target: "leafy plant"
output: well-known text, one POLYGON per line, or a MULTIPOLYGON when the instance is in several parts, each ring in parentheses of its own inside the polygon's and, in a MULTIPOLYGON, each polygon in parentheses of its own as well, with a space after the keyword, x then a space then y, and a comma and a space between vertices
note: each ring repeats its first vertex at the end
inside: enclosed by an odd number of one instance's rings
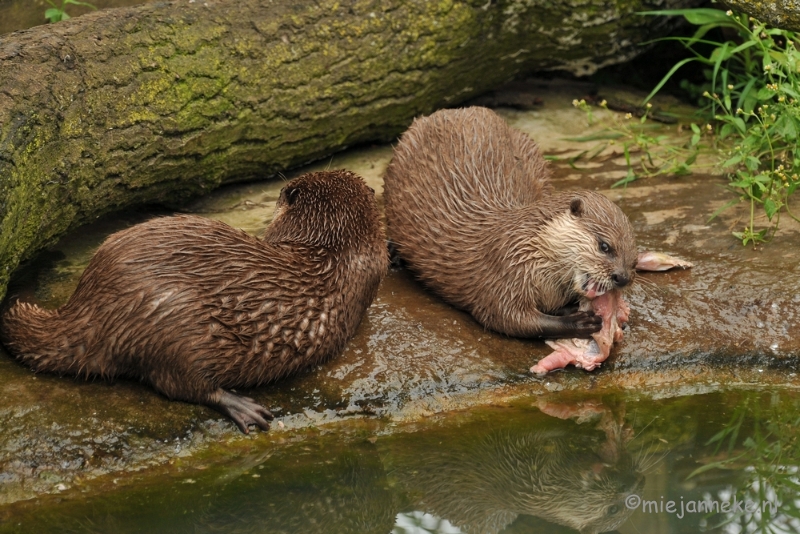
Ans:
MULTIPOLYGON (((610 146, 619 143, 622 149, 628 169, 627 176, 612 185, 612 187, 624 186, 638 178, 666 174, 685 175, 691 172, 690 168, 696 161, 700 148, 699 142, 703 133, 697 124, 690 124, 693 134, 689 142, 677 144, 670 141, 670 136, 664 133, 663 126, 648 122, 652 108, 652 104, 648 103, 643 108, 642 116, 635 120, 631 112, 623 116, 613 115, 605 123, 606 128, 587 136, 572 138, 568 140, 583 142, 600 141, 595 146, 569 159, 568 162, 572 165, 581 160, 594 158, 610 146)), ((572 105, 586 112, 588 122, 592 125, 594 118, 591 107, 585 100, 574 100, 572 105)), ((607 108, 607 102, 604 100, 598 104, 603 108, 607 108)))
POLYGON ((45 18, 52 23, 64 20, 71 18, 65 11, 67 5, 76 5, 85 6, 95 10, 97 9, 94 5, 76 0, 62 0, 62 3, 60 7, 56 6, 51 0, 46 0, 52 7, 47 9, 45 12, 45 18))
POLYGON ((649 101, 683 65, 696 61, 705 66, 706 83, 701 87, 703 98, 701 103, 707 120, 713 124, 721 152, 720 166, 730 177, 729 185, 739 196, 712 215, 743 201, 750 203, 750 218, 743 231, 733 233, 744 245, 766 241, 776 231, 782 211, 798 221, 789 208, 789 198, 800 186, 800 152, 797 147, 800 128, 800 42, 794 32, 772 28, 746 15, 711 8, 648 12, 644 15, 679 15, 698 27, 693 36, 668 38, 680 41, 693 55, 675 64, 645 100, 649 101), (764 212, 770 224, 768 228, 756 229, 756 209, 764 212), (713 30, 721 30, 718 35, 731 36, 722 41, 705 38, 713 30))
MULTIPOLYGON (((642 15, 681 16, 698 27, 692 37, 674 37, 663 39, 681 42, 692 55, 673 66, 642 103, 644 112, 637 122, 628 113, 623 121, 618 116, 611 118, 605 130, 574 140, 602 142, 572 158, 569 163, 599 155, 609 144, 620 143, 628 168, 627 176, 614 185, 625 185, 638 178, 658 174, 688 174, 696 166, 702 138, 709 137, 716 159, 715 166, 728 173, 730 189, 738 196, 711 215, 711 220, 724 210, 742 202, 749 202, 749 220, 742 230, 732 233, 745 245, 765 242, 774 234, 783 212, 800 221, 789 208, 789 198, 800 186, 800 151, 797 146, 800 132, 800 40, 794 32, 772 28, 746 15, 705 8, 648 12, 642 15), (658 125, 649 124, 650 101, 681 68, 689 63, 698 63, 704 67, 705 82, 699 85, 683 80, 681 87, 701 100, 698 121, 689 125, 692 133, 690 140, 676 142, 674 136, 657 135, 658 125), (769 222, 767 228, 757 228, 756 212, 763 213, 769 222), (709 34, 721 36, 724 40, 713 40, 709 34)), ((590 124, 595 120, 586 101, 576 101, 572 103, 586 112, 590 124)))

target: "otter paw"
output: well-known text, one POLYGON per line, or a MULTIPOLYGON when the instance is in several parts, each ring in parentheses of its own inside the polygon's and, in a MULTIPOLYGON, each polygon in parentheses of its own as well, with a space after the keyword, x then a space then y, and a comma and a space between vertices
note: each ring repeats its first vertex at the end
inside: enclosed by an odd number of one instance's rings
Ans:
POLYGON ((593 334, 601 330, 603 321, 602 317, 596 314, 592 311, 581 311, 561 318, 565 325, 566 329, 566 337, 583 338, 589 338, 593 334))
POLYGON ((263 430, 269 430, 270 426, 268 422, 274 419, 273 414, 268 410, 250 398, 237 395, 220 389, 219 401, 210 405, 229 417, 238 427, 244 434, 249 434, 249 425, 256 425, 263 430))

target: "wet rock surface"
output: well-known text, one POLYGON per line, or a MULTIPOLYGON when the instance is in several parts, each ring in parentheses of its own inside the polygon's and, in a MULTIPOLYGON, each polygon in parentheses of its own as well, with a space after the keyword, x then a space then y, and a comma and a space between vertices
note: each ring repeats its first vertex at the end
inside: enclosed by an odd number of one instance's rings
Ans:
MULTIPOLYGON (((695 263, 692 270, 642 274, 626 294, 632 310, 626 336, 599 370, 589 373, 574 368, 537 378, 527 373, 530 366, 551 351, 542 341, 515 339, 484 330, 469 316, 429 294, 403 269, 393 269, 383 284, 378 297, 342 356, 320 367, 274 385, 246 392, 278 416, 270 432, 241 436, 234 425, 206 407, 167 401, 145 386, 126 380, 85 382, 66 377, 35 375, 2 352, 0 361, 0 499, 0 523, 12 503, 50 493, 78 496, 142 480, 218 465, 237 465, 233 458, 281 450, 281 442, 299 443, 311 432, 355 432, 365 421, 334 425, 325 424, 349 419, 412 422, 435 413, 493 403, 522 396, 573 390, 636 389, 654 397, 680 396, 735 385, 800 385, 796 375, 800 341, 800 268, 800 226, 785 217, 774 240, 766 247, 743 248, 730 234, 748 215, 742 205, 709 222, 709 215, 731 198, 722 176, 706 175, 638 181, 621 190, 609 187, 625 173, 620 154, 609 154, 576 170, 562 159, 587 147, 564 139, 590 131, 584 115, 570 105, 584 94, 584 86, 552 83, 539 86, 543 107, 531 111, 497 110, 510 124, 530 134, 547 153, 563 158, 553 164, 556 187, 597 189, 615 200, 632 219, 640 248, 663 251, 695 263)), ((154 215, 150 213, 131 213, 78 230, 26 268, 9 292, 54 308, 68 299, 93 249, 110 233, 154 215)), ((281 180, 227 188, 185 208, 257 234, 267 225, 282 184, 281 180)), ((377 146, 348 151, 312 168, 348 168, 363 175, 381 198, 381 175, 391 156, 391 146, 377 146)))

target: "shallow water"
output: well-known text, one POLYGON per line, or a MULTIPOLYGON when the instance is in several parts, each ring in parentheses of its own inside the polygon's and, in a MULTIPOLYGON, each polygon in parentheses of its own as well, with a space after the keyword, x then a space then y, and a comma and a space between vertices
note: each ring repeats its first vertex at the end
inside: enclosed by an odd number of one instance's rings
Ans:
POLYGON ((373 421, 354 422, 346 433, 311 432, 296 443, 256 450, 225 465, 205 466, 178 475, 147 479, 86 498, 76 489, 43 502, 21 502, 5 508, 0 518, 0 532, 48 532, 391 533, 546 533, 614 530, 623 533, 761 532, 772 526, 786 532, 800 532, 800 514, 796 497, 800 451, 798 420, 800 393, 791 390, 737 391, 655 400, 620 393, 524 398, 511 403, 437 416, 418 423, 395 425, 373 421), (729 512, 698 513, 698 502, 729 512))

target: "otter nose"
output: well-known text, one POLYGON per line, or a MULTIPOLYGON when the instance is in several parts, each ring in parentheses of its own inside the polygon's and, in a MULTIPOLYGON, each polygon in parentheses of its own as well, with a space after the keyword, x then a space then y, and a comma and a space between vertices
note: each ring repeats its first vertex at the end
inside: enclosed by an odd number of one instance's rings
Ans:
POLYGON ((621 288, 625 286, 630 282, 630 278, 625 274, 613 273, 611 277, 613 283, 617 288, 621 288))

